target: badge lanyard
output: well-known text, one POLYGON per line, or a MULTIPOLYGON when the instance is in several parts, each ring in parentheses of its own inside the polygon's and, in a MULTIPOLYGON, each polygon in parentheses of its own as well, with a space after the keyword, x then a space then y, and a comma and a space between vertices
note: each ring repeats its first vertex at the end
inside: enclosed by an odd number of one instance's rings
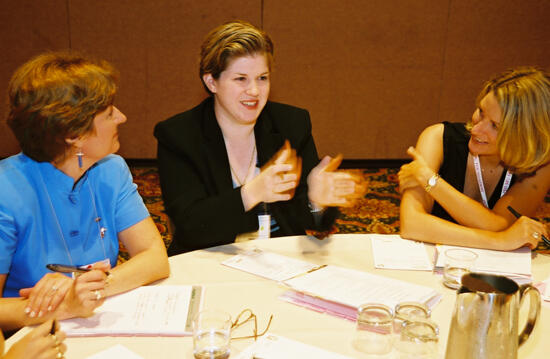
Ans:
MULTIPOLYGON (((474 164, 475 172, 479 188, 483 203, 485 207, 489 208, 488 202, 484 186, 479 158, 477 155, 473 157, 472 155, 474 164)), ((507 169, 500 197, 501 197, 506 193, 509 188, 511 181, 512 175, 507 169)))

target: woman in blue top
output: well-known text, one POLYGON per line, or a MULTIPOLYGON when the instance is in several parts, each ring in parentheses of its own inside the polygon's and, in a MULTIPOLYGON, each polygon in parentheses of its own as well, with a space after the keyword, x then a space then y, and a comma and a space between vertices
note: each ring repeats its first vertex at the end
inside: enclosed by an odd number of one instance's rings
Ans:
POLYGON ((127 118, 113 104, 116 89, 114 69, 107 62, 95 62, 80 56, 66 53, 48 53, 37 57, 20 67, 13 76, 8 87, 9 103, 8 124, 18 140, 23 152, 0 162, 0 287, 5 298, 0 301, 0 327, 6 330, 44 321, 53 317, 60 319, 88 315, 107 297, 168 276, 169 268, 165 246, 138 192, 123 158, 113 154, 119 147, 117 129, 127 118), (88 267, 94 269, 74 279, 62 274, 50 272, 46 267, 49 262, 88 267), (130 260, 115 267, 119 250, 119 239, 132 256, 130 260))

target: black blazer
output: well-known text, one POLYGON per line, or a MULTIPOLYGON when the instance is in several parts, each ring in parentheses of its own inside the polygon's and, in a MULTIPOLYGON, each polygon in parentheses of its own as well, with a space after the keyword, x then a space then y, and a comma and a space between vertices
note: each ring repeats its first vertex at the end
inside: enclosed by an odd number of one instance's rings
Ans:
MULTIPOLYGON (((239 188, 233 188, 229 162, 222 133, 215 117, 213 97, 209 97, 196 107, 159 123, 155 127, 154 134, 158 141, 158 162, 161 188, 166 211, 175 226, 175 231, 172 242, 168 250, 169 255, 233 242, 237 234, 253 231, 258 229, 257 207, 245 213, 239 188)), ((259 166, 264 165, 277 151, 287 138, 302 160, 302 177, 292 200, 268 204, 269 213, 278 221, 279 229, 272 236, 297 235, 304 234, 306 228, 324 231, 330 228, 337 213, 334 207, 326 211, 320 224, 316 226, 308 207, 307 188, 307 175, 319 161, 312 135, 309 114, 306 110, 268 101, 254 127, 259 166)))

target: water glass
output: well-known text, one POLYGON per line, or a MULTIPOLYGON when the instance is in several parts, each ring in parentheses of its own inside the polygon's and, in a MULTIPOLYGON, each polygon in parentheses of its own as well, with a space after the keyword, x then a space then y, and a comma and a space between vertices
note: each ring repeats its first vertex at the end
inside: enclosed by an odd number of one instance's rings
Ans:
POLYGON ((416 320, 410 321, 406 320, 401 327, 400 339, 395 345, 399 359, 433 359, 437 358, 438 352, 438 340, 439 330, 437 324, 429 320, 416 320))
POLYGON ((388 306, 381 304, 370 303, 362 305, 358 308, 356 334, 352 345, 359 351, 369 354, 386 354, 392 351, 393 331, 393 312, 388 306))
POLYGON ((230 352, 230 335, 232 322, 230 315, 222 311, 216 310, 203 310, 197 314, 193 322, 193 351, 195 359, 225 359, 229 358, 230 352))
POLYGON ((425 304, 418 302, 401 302, 395 306, 394 317, 393 321, 394 327, 394 334, 399 340, 399 338, 404 321, 425 320, 430 318, 431 312, 429 308, 425 304))
POLYGON ((475 265, 478 255, 471 250, 459 248, 455 248, 451 249, 447 249, 444 253, 444 260, 443 283, 446 286, 453 289, 458 289, 461 285, 461 279, 463 275, 475 270, 475 265))

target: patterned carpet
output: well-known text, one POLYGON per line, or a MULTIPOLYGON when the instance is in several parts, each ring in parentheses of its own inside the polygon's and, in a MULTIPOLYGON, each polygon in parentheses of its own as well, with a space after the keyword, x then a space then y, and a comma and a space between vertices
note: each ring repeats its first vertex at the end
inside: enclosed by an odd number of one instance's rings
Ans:
MULTIPOLYGON (((398 185, 397 168, 382 168, 376 169, 351 170, 357 173, 362 173, 368 184, 368 190, 364 198, 360 200, 353 208, 342 208, 331 233, 399 233, 399 215, 400 195, 398 191, 398 185)), ((131 171, 138 189, 160 232, 167 246, 172 240, 168 230, 168 218, 164 211, 157 169, 150 166, 131 166, 131 171)), ((550 223, 550 195, 547 195, 544 202, 537 211, 536 218, 544 223, 550 223)), ((536 250, 545 253, 550 253, 550 248, 541 241, 536 250)), ((122 259, 127 258, 125 252, 121 251, 122 259)))

